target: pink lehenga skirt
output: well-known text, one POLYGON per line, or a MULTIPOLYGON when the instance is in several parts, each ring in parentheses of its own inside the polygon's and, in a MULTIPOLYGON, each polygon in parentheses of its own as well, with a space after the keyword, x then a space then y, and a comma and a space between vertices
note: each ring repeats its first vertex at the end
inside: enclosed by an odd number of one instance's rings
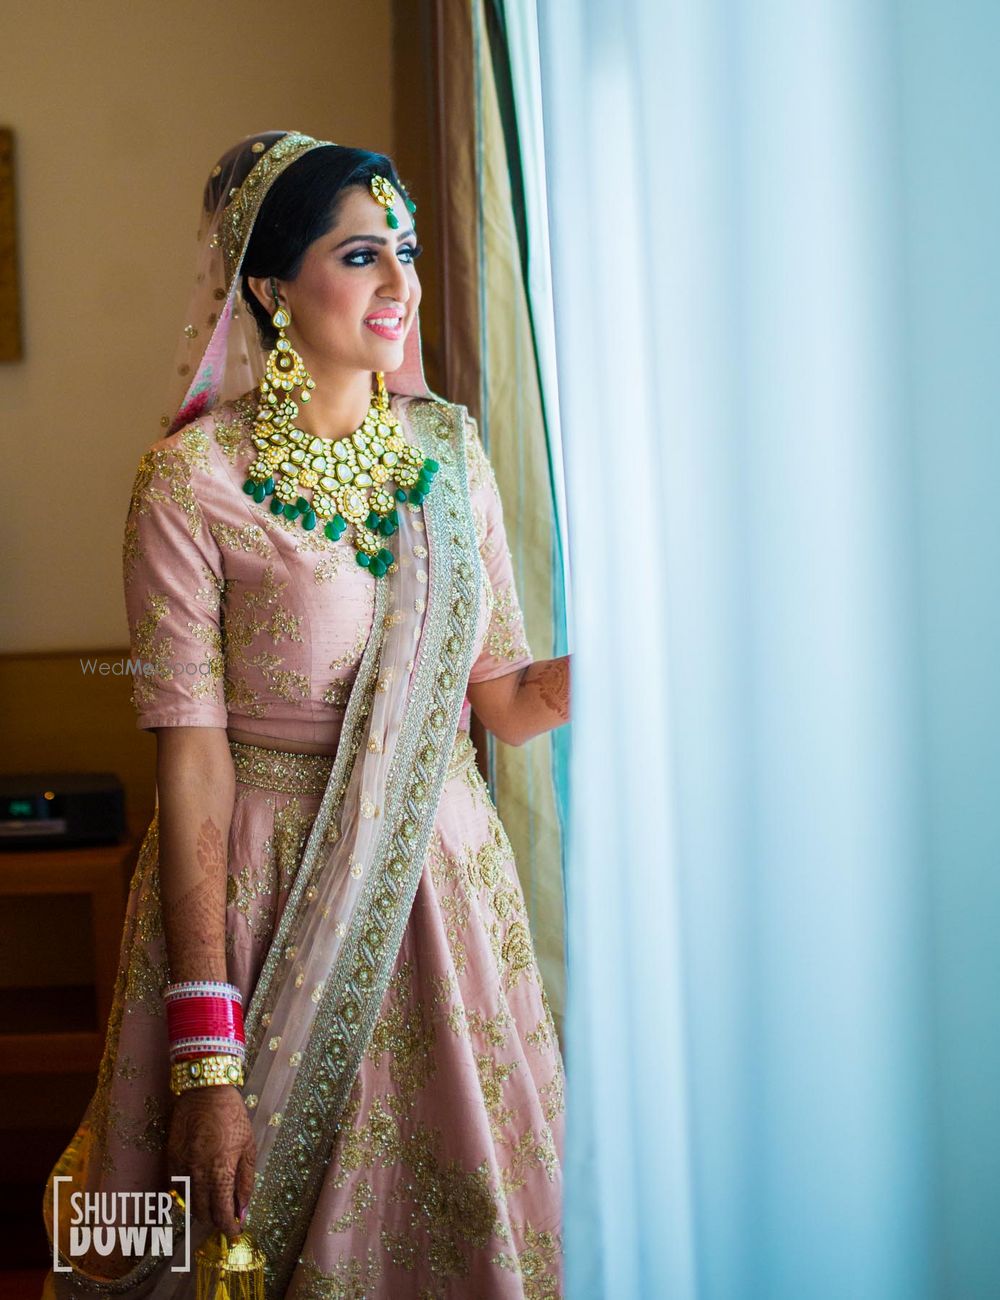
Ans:
MULTIPOLYGON (((459 731, 416 896, 373 1036, 358 1072, 294 1275, 285 1295, 291 1300, 328 1298, 549 1297, 561 1294, 561 1164, 564 1094, 562 1060, 535 959, 511 847, 476 763, 468 733, 459 731)), ((165 1153, 170 1105, 167 1037, 161 994, 168 977, 158 889, 158 825, 155 815, 146 834, 131 885, 114 1004, 96 1090, 79 1129, 53 1173, 72 1174, 75 1188, 88 1191, 153 1191, 168 1187, 165 1153)), ((237 790, 230 834, 227 897, 227 972, 248 1004, 300 861, 333 760, 233 743, 237 790)), ((72 1284, 61 1279, 54 1295, 71 1294, 72 1284)))

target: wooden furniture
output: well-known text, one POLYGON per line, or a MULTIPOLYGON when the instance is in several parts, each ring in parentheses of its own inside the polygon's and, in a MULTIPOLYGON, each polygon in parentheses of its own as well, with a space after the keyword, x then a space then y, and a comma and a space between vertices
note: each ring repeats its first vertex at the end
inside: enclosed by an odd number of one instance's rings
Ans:
POLYGON ((43 930, 44 908, 37 928, 26 926, 22 915, 19 934, 4 935, 0 947, 0 1074, 33 1074, 41 1072, 97 1072, 113 995, 128 888, 138 847, 134 833, 123 844, 69 849, 39 849, 0 852, 0 892, 3 926, 19 924, 14 900, 69 900, 77 918, 77 952, 53 943, 54 935, 43 930), (17 960, 26 938, 41 960, 29 963, 37 972, 44 962, 43 982, 25 982, 17 960), (90 980, 80 978, 89 968, 90 980))
POLYGON ((130 697, 132 679, 119 675, 121 664, 129 658, 128 648, 111 650, 0 655, 0 772, 7 774, 40 771, 90 772, 106 771, 116 773, 125 788, 127 817, 132 825, 148 825, 154 809, 156 753, 155 736, 139 730, 130 697), (106 663, 110 670, 102 676, 99 665, 106 663))
POLYGON ((40 848, 0 851, 0 1150, 0 1264, 7 1269, 44 1269, 50 1257, 41 1215, 42 1192, 46 1178, 75 1131, 94 1092, 118 961, 125 905, 139 842, 152 815, 155 792, 155 737, 137 730, 129 695, 131 682, 111 671, 102 676, 95 665, 127 659, 127 650, 0 655, 0 771, 8 774, 38 771, 115 772, 125 787, 129 838, 122 844, 56 851, 40 848), (81 659, 95 666, 84 672, 81 659))
POLYGON ((0 852, 0 1144, 5 1152, 0 1187, 0 1257, 6 1267, 43 1267, 49 1254, 40 1209, 44 1182, 82 1118, 95 1087, 111 1005, 129 885, 139 847, 134 832, 121 844, 62 850, 37 849, 0 852))

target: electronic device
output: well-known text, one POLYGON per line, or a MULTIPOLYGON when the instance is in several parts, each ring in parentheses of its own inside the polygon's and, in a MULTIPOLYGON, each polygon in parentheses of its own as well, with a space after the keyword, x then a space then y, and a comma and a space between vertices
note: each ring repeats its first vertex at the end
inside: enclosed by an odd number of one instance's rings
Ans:
POLYGON ((52 848, 117 843, 123 839, 125 830, 124 791, 120 780, 111 772, 91 773, 29 773, 0 776, 0 850, 36 847, 52 848))

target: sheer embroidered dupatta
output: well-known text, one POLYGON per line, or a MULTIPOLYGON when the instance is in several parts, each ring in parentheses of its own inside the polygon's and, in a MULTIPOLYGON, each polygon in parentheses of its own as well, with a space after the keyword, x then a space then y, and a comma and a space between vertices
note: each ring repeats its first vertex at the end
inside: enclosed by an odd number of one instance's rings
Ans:
POLYGON ((268 1281, 279 1295, 297 1261, 347 1098, 372 1032, 416 893, 458 725, 471 663, 481 588, 478 553, 466 479, 464 411, 446 404, 401 399, 396 408, 414 440, 442 466, 421 512, 400 511, 398 573, 378 589, 375 623, 354 684, 333 769, 302 857, 301 865, 247 1014, 249 1072, 244 1095, 252 1113, 258 1150, 257 1182, 245 1225, 268 1255, 268 1281))

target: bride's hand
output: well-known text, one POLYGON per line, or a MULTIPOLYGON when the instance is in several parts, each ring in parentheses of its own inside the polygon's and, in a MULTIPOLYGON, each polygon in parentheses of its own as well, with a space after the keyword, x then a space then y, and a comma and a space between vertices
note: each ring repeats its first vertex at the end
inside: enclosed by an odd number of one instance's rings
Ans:
POLYGON ((191 1204, 188 1208, 196 1218, 233 1238, 242 1230, 238 1212, 248 1204, 253 1189, 256 1152, 249 1113, 240 1092, 233 1085, 217 1085, 189 1090, 177 1096, 172 1110, 167 1148, 168 1173, 191 1176, 191 1204))

